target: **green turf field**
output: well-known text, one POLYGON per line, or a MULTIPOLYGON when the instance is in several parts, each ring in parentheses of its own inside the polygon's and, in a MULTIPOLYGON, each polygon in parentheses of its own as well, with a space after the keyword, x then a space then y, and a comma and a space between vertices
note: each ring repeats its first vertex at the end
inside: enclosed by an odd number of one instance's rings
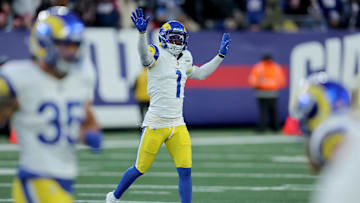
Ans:
MULTIPOLYGON (((304 156, 304 144, 301 138, 268 134, 264 135, 256 135, 250 131, 237 129, 223 130, 218 129, 204 130, 190 130, 193 144, 193 203, 228 203, 232 202, 247 203, 307 203, 309 196, 314 189, 314 182, 317 178, 311 173, 304 156)), ((137 149, 138 137, 138 131, 127 131, 106 133, 105 151, 101 154, 93 154, 85 149, 79 149, 79 168, 80 172, 75 187, 75 202, 104 202, 105 195, 115 187, 124 171, 135 161, 137 149)), ((124 195, 122 201, 131 203, 179 202, 180 200, 177 190, 177 175, 176 170, 164 146, 151 169, 144 176, 140 177, 124 195)), ((0 146, 0 202, 12 202, 11 195, 11 183, 13 179, 17 162, 18 152, 11 148, 2 139, 0 146)))

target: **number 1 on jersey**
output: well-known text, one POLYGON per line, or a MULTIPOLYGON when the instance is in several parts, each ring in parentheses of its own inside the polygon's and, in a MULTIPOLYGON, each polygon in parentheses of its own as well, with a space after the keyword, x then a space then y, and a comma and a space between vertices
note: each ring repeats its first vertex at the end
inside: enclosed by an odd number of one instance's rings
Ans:
POLYGON ((179 98, 180 98, 181 84, 181 79, 182 75, 180 70, 176 70, 176 74, 178 75, 177 82, 177 90, 176 97, 179 98))

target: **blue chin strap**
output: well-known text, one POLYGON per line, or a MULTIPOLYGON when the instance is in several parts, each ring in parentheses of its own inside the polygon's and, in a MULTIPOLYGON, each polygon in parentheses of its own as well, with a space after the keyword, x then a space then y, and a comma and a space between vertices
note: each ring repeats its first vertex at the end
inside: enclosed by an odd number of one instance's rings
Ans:
POLYGON ((304 119, 300 119, 299 122, 299 126, 301 131, 305 136, 310 137, 311 135, 311 131, 308 129, 307 125, 307 121, 304 119))

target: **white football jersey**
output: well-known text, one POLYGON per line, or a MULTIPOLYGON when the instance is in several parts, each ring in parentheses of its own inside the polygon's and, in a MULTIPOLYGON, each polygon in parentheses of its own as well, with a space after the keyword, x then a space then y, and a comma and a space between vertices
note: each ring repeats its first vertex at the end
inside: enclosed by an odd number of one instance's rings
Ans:
MULTIPOLYGON (((311 147, 312 153, 316 153, 320 157, 321 148, 325 148, 319 144, 323 144, 329 135, 332 136, 343 134, 344 138, 341 144, 337 149, 330 162, 328 162, 322 172, 322 175, 319 180, 319 189, 314 194, 311 202, 316 203, 337 203, 342 202, 351 203, 355 203, 359 202, 360 194, 358 190, 360 186, 360 175, 359 171, 360 165, 360 136, 359 131, 360 121, 354 117, 351 113, 343 113, 339 115, 333 116, 320 125, 313 135, 316 139, 311 147)), ((328 141, 331 146, 331 142, 336 142, 336 138, 328 141)))
POLYGON ((150 105, 144 121, 143 126, 154 126, 155 117, 159 118, 174 119, 174 123, 171 124, 172 126, 184 124, 182 117, 183 117, 183 110, 184 88, 187 78, 186 71, 193 66, 193 59, 190 51, 186 50, 182 52, 182 56, 178 59, 163 48, 152 45, 152 49, 153 55, 156 60, 148 71, 148 93, 150 97, 150 105))
POLYGON ((332 157, 332 149, 342 142, 344 136, 353 135, 357 133, 356 126, 357 122, 351 115, 348 111, 345 111, 334 114, 319 125, 313 132, 310 138, 309 147, 309 151, 310 155, 315 162, 322 165, 329 159, 332 157))
POLYGON ((93 67, 85 65, 81 67, 74 68, 65 78, 59 80, 40 69, 37 64, 30 60, 21 60, 7 63, 1 70, 1 75, 6 79, 13 90, 19 104, 19 109, 15 112, 11 118, 11 125, 15 130, 19 139, 20 149, 20 160, 19 167, 27 171, 43 176, 67 179, 73 179, 76 175, 76 152, 75 145, 80 135, 79 131, 81 123, 85 118, 85 104, 92 101, 94 92, 95 82, 95 73, 93 67))

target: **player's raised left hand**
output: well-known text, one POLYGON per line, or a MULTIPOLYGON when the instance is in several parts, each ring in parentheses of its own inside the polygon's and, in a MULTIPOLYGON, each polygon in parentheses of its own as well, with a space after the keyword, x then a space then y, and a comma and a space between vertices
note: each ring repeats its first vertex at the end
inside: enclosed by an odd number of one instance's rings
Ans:
POLYGON ((227 54, 229 49, 230 41, 231 43, 230 34, 228 33, 224 33, 222 39, 219 51, 219 56, 224 58, 227 54))
POLYGON ((140 33, 142 33, 146 32, 148 21, 149 23, 150 17, 148 16, 145 20, 142 9, 140 8, 141 9, 136 9, 136 11, 134 12, 132 12, 132 14, 131 18, 134 24, 140 33))

